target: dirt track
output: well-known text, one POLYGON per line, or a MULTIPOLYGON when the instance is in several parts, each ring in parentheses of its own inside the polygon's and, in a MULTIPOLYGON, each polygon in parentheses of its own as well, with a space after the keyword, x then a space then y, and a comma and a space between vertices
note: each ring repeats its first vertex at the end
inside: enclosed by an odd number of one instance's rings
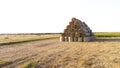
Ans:
POLYGON ((10 63, 2 66, 0 67, 7 68, 17 68, 32 67, 32 66, 36 68, 71 68, 120 68, 120 43, 118 38, 115 42, 115 39, 98 39, 97 41, 91 42, 82 42, 84 43, 76 42, 70 42, 72 43, 66 42, 59 42, 59 40, 55 39, 53 40, 49 40, 33 42, 21 44, 9 45, 4 46, 0 46, 0 64, 4 62, 12 62, 10 63))

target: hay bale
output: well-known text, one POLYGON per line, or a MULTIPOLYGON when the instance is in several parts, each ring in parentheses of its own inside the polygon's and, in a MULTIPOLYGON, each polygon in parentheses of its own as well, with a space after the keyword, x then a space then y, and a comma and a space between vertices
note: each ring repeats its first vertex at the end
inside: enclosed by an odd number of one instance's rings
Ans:
POLYGON ((72 18, 72 22, 74 22, 76 19, 77 18, 72 18))
POLYGON ((60 42, 64 42, 65 41, 65 37, 60 36, 62 37, 60 37, 60 42))
POLYGON ((74 37, 74 42, 77 42, 78 40, 78 38, 76 37, 74 37))
POLYGON ((67 30, 68 29, 64 29, 64 34, 67 30))
POLYGON ((91 37, 84 37, 84 42, 89 42, 91 39, 91 37))
POLYGON ((67 25, 67 29, 70 29, 72 27, 69 25, 67 25))
POLYGON ((74 20, 74 25, 79 25, 79 24, 77 19, 74 20))
POLYGON ((75 37, 75 32, 71 32, 70 35, 70 37, 75 37))
POLYGON ((62 33, 61 36, 64 37, 65 37, 65 33, 62 33))
POLYGON ((85 33, 86 36, 90 36, 90 33, 85 33))
POLYGON ((69 39, 69 42, 73 42, 75 40, 71 37, 67 38, 69 39))
POLYGON ((82 37, 78 37, 78 42, 82 42, 82 37))
POLYGON ((68 42, 68 37, 65 37, 65 42, 68 42))
POLYGON ((92 30, 88 27, 88 25, 84 22, 81 21, 75 18, 73 18, 71 19, 71 22, 69 22, 69 25, 67 25, 66 29, 64 30, 64 34, 63 37, 65 37, 65 41, 69 41, 70 43, 71 41, 90 41, 90 40, 94 40, 94 37, 91 37, 91 36, 94 36, 94 34, 92 33, 92 30), (82 37, 80 38, 80 37, 82 37), (81 38, 83 38, 81 39, 81 38), (69 38, 68 38, 69 37, 69 38), (72 39, 73 38, 73 39, 72 39))

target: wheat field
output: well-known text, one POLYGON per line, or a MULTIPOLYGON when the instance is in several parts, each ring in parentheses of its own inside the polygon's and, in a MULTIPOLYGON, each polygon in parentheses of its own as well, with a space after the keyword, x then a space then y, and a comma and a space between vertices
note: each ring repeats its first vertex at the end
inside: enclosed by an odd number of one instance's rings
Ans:
POLYGON ((120 68, 120 44, 119 39, 115 39, 111 38, 113 39, 98 39, 92 42, 59 42, 59 39, 53 39, 38 41, 33 42, 25 43, 10 45, 0 46, 0 68, 120 68))

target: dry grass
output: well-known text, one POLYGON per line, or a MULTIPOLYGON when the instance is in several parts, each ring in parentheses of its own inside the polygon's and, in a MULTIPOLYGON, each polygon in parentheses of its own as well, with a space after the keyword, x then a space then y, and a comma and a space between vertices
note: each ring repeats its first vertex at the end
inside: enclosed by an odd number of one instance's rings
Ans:
POLYGON ((0 46, 0 66, 3 68, 11 68, 9 67, 16 68, 120 68, 120 43, 119 41, 115 41, 112 39, 113 41, 105 40, 103 38, 101 42, 101 40, 97 40, 93 42, 70 42, 72 43, 66 42, 59 42, 59 40, 58 39, 55 39, 51 40, 47 40, 34 42, 21 44, 15 44, 14 46, 8 45, 10 46, 0 46), (8 63, 6 62, 11 62, 13 63, 8 63), (7 63, 4 63, 5 62, 7 63))
POLYGON ((42 39, 46 38, 59 37, 59 34, 53 34, 55 35, 50 34, 52 35, 0 35, 0 44, 9 43, 7 44, 14 42, 25 42, 23 41, 27 42, 25 41, 30 41, 42 39))

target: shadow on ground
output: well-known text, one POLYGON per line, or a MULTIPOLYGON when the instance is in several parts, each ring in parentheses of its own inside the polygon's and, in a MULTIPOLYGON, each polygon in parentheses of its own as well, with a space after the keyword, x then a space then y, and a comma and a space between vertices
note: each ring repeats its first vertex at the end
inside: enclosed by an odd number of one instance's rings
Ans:
POLYGON ((103 39, 105 38, 101 38, 99 39, 95 39, 94 42, 120 42, 120 38, 118 39, 114 38, 116 39, 112 38, 109 38, 105 39, 107 38, 103 39))

